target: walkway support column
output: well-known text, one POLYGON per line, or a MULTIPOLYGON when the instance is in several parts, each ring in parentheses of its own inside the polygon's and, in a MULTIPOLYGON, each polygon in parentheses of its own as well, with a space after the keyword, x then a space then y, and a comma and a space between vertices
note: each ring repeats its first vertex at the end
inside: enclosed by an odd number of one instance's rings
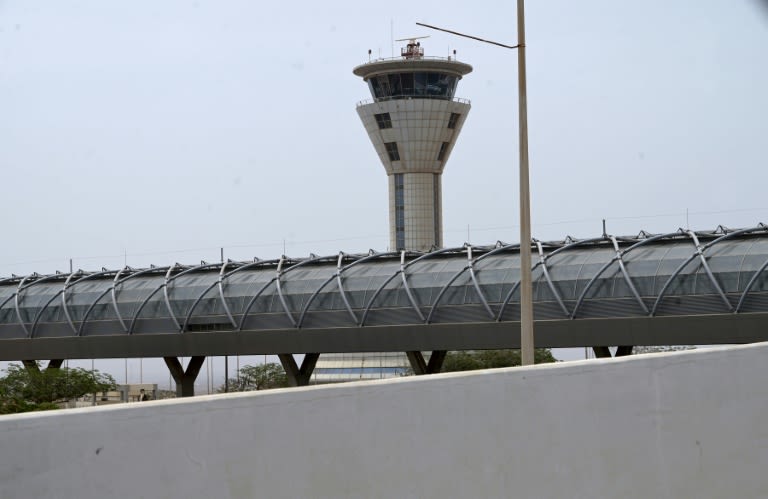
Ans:
POLYGON ((608 346, 594 346, 593 350, 597 358, 606 358, 627 356, 632 354, 633 349, 633 345, 625 345, 623 346, 618 346, 615 355, 612 355, 608 346))
POLYGON ((316 364, 319 358, 320 353, 307 353, 304 357, 301 367, 298 366, 292 354, 278 354, 279 359, 286 373, 288 379, 289 385, 294 387, 299 386, 307 386, 316 364))
POLYGON ((428 364, 424 359, 423 354, 419 351, 411 351, 405 352, 415 375, 435 374, 440 372, 447 353, 445 350, 437 350, 432 352, 428 364))
MULTIPOLYGON (((36 360, 32 360, 26 359, 21 362, 28 371, 37 372, 40 370, 36 360)), ((48 365, 45 369, 59 369, 62 365, 65 359, 50 359, 48 365)))
POLYGON ((165 362, 169 369, 171 375, 176 383, 176 393, 177 397, 190 397, 194 396, 194 383, 205 360, 205 356, 192 356, 186 370, 186 372, 177 357, 164 357, 165 362))

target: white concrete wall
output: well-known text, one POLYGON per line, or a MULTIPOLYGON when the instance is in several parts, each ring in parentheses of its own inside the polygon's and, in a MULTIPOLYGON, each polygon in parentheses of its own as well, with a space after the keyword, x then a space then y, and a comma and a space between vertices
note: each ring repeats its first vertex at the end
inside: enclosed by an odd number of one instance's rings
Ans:
POLYGON ((66 411, 43 414, 0 417, 0 498, 14 498, 367 497, 686 498, 768 498, 768 343, 755 346, 645 356, 618 360, 598 360, 524 369, 512 369, 276 391, 66 411))

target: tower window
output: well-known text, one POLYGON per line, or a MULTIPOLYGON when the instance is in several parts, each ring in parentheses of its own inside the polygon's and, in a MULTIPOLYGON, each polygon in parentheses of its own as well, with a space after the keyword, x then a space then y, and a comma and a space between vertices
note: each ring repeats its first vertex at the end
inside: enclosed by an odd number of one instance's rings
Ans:
POLYGON ((442 161, 444 158, 450 144, 449 142, 443 142, 441 145, 437 158, 438 161, 442 161))
POLYGON ((391 118, 389 113, 382 113, 380 114, 375 114, 376 121, 378 125, 379 129, 385 129, 392 128, 391 118))
POLYGON ((384 144, 390 160, 393 161, 399 161, 400 159, 398 148, 396 142, 389 142, 384 144))
POLYGON ((458 113, 451 113, 448 123, 447 128, 451 129, 455 129, 456 126, 459 119, 461 115, 458 113))

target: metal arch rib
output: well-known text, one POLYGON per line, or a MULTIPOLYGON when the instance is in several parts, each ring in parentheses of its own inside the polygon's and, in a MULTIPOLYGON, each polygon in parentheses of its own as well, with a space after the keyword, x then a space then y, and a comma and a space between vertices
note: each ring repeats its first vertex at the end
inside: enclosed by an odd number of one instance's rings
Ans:
MULTIPOLYGON (((275 276, 263 285, 255 295, 251 299, 244 310, 238 330, 238 332, 242 330, 249 311, 255 302, 261 294, 272 282, 276 282, 279 297, 284 310, 293 324, 296 328, 296 323, 293 318, 288 309, 280 288, 280 282, 279 278, 282 274, 286 273, 307 263, 313 262, 322 259, 315 257, 299 262, 288 269, 284 272, 282 272, 282 264, 288 259, 283 255, 277 262, 277 270, 275 276)), ((229 275, 233 274, 237 271, 242 270, 242 267, 230 273, 229 275)), ((253 264, 255 265, 258 263, 267 263, 265 262, 258 262, 253 264)))
POLYGON ((251 299, 244 310, 239 326, 237 329, 238 331, 242 331, 246 319, 251 308, 255 302, 265 289, 277 279, 277 276, 274 276, 261 287, 258 291, 251 299))
MULTIPOLYGON (((218 287, 220 299, 223 307, 227 316, 234 329, 237 327, 237 322, 236 322, 226 301, 223 286, 223 279, 229 274, 225 274, 225 270, 228 263, 231 263, 228 261, 223 263, 221 269, 218 281, 216 283, 218 287)), ((191 308, 187 318, 185 321, 185 327, 186 329, 186 324, 191 316, 192 311, 195 307, 191 308)), ((198 303, 204 295, 204 294, 198 298, 198 303)))
POLYGON ((407 281, 406 269, 412 265, 420 261, 443 253, 464 251, 463 247, 460 248, 446 248, 427 253, 416 258, 406 264, 405 259, 406 252, 404 249, 401 254, 401 265, 400 273, 407 297, 422 322, 427 322, 421 311, 418 303, 412 293, 407 281))
POLYGON ((620 268, 627 283, 641 308, 645 314, 649 313, 648 309, 636 289, 627 271, 623 261, 623 256, 635 249, 639 247, 655 241, 676 235, 678 233, 670 233, 666 234, 656 235, 634 243, 623 251, 621 251, 618 245, 618 239, 614 236, 609 236, 613 243, 616 255, 599 270, 588 283, 578 299, 570 319, 575 319, 577 312, 591 287, 603 273, 606 270, 618 259, 620 268))
POLYGON ((23 289, 23 285, 29 277, 35 276, 35 274, 31 274, 33 275, 26 276, 19 282, 16 293, 13 295, 16 314, 18 320, 24 331, 26 337, 30 339, 30 333, 25 324, 21 315, 20 310, 20 294, 23 289))
MULTIPOLYGON (((604 241, 604 237, 594 238, 576 241, 565 244, 545 256, 544 261, 562 252, 577 246, 595 242, 604 241)), ((514 293, 520 285, 520 281, 517 281, 510 290, 503 301, 498 314, 496 318, 496 322, 501 322, 504 312, 514 293)), ((543 263, 541 260, 533 265, 531 269, 532 272, 543 263)), ((516 248, 520 251, 520 245, 513 246, 509 246, 508 249, 516 248)), ((540 243, 537 240, 537 247, 540 243)))
POLYGON ((340 252, 338 256, 337 265, 337 271, 325 281, 322 284, 310 297, 302 311, 297 327, 302 327, 305 316, 314 300, 319 294, 332 280, 336 279, 338 288, 343 301, 348 312, 352 318, 355 325, 358 325, 358 320, 346 296, 341 279, 341 274, 347 269, 358 263, 383 256, 385 254, 373 254, 358 258, 345 266, 342 266, 344 256, 350 256, 340 252))
MULTIPOLYGON (((381 284, 376 290, 366 306, 359 326, 363 327, 371 308, 379 295, 387 285, 410 265, 430 256, 451 251, 456 251, 456 248, 447 248, 442 250, 438 250, 434 252, 423 254, 412 252, 408 252, 404 249, 401 253, 401 267, 381 284), (404 266, 403 261, 406 255, 419 255, 419 256, 404 266)), ((423 316, 419 313, 419 315, 423 321, 423 316)))
MULTIPOLYGON (((65 317, 71 329, 72 329, 75 334, 77 331, 73 323, 67 307, 66 296, 66 291, 70 284, 71 280, 76 273, 70 273, 65 282, 64 286, 60 292, 62 297, 62 306, 64 311, 65 317)), ((35 328, 37 323, 37 319, 41 316, 42 310, 41 310, 33 325, 32 330, 32 334, 34 335, 35 328)))
MULTIPOLYGON (((436 311, 443 296, 451 285, 457 279, 467 270, 469 270, 471 279, 474 287, 485 309, 488 313, 490 318, 493 319, 494 315, 488 303, 479 286, 474 271, 474 263, 477 259, 473 258, 471 245, 467 245, 467 254, 468 264, 454 275, 443 287, 440 291, 431 309, 426 320, 427 325, 431 322, 433 316, 436 311)), ((478 259, 482 258, 482 254, 478 259)))
MULTIPOLYGON (((358 323, 356 316, 353 312, 351 305, 346 297, 346 292, 343 287, 342 274, 347 270, 355 265, 379 258, 384 258, 397 255, 397 252, 386 252, 382 253, 373 253, 352 262, 341 268, 337 276, 338 284, 342 297, 350 312, 355 319, 357 325, 358 323)), ((362 321, 358 324, 362 325, 362 321)))
POLYGON ((18 320, 24 331, 27 338, 33 338, 32 334, 32 330, 27 329, 26 325, 22 318, 20 310, 21 292, 22 291, 36 284, 37 284, 59 278, 62 276, 57 274, 53 275, 43 276, 42 277, 37 274, 33 274, 24 277, 19 283, 16 293, 14 294, 15 302, 15 307, 18 320), (31 277, 38 277, 35 280, 25 285, 26 281, 31 277))
POLYGON ((277 266, 275 279, 276 283, 276 287, 278 294, 279 299, 286 314, 295 328, 296 326, 296 322, 290 313, 288 309, 287 304, 285 298, 282 293, 280 278, 282 271, 282 266, 285 260, 285 256, 282 256, 277 266))
POLYGON ((747 284, 745 289, 741 296, 739 301, 735 310, 736 313, 739 313, 743 304, 746 299, 747 295, 750 291, 752 287, 759 277, 768 267, 768 260, 766 260, 753 275, 750 280, 747 284))
MULTIPOLYGON (((501 322, 506 306, 508 305, 515 291, 520 287, 521 281, 519 280, 514 284, 510 290, 507 294, 500 307, 499 312, 496 317, 496 322, 501 322)), ((533 272, 540 264, 540 262, 536 262, 532 267, 531 271, 533 272)), ((519 252, 519 244, 517 247, 519 252)))
MULTIPOLYGON (((512 287, 503 301, 502 301, 499 312, 496 317, 496 322, 500 322, 505 308, 511 299, 512 296, 519 286, 521 281, 519 279, 512 287)), ((517 249, 519 254, 520 249, 520 245, 509 245, 498 249, 498 251, 494 251, 494 253, 505 251, 509 251, 517 249)))
POLYGON ((402 265, 400 269, 399 269, 384 281, 380 287, 376 290, 368 303, 363 313, 359 326, 362 327, 364 326, 370 309, 378 296, 381 292, 386 286, 390 282, 402 271, 402 265))
MULTIPOLYGON (((117 271, 113 283, 110 289, 111 299, 116 316, 124 331, 127 333, 128 329, 120 313, 117 301, 116 290, 117 284, 122 282, 120 279, 122 272, 128 268, 127 266, 117 271)), ((82 330, 88 316, 98 301, 97 299, 86 313, 85 317, 79 331, 79 335, 82 335, 82 330)))
MULTIPOLYGON (((724 292, 711 271, 702 254, 703 263, 711 281, 715 285, 721 296, 728 306, 730 311, 734 313, 738 313, 745 297, 747 292, 751 287, 758 274, 755 274, 748 284, 738 303, 736 308, 731 307, 730 303, 727 299, 724 292)), ((768 231, 768 226, 762 223, 757 226, 751 228, 736 230, 726 234, 708 243, 702 248, 702 252, 722 241, 741 235, 761 231, 768 231)))
MULTIPOLYGON (((13 292, 0 303, 0 310, 4 307, 6 303, 13 299, 14 299, 16 292, 13 292)), ((8 278, 0 280, 0 284, 14 280, 14 278, 8 278)))
MULTIPOLYGON (((469 270, 471 279, 472 279, 475 289, 480 299, 489 315, 490 320, 494 318, 493 312, 484 294, 481 289, 475 273, 474 265, 477 260, 472 258, 471 252, 473 247, 469 246, 468 249, 469 270)), ((482 254, 481 257, 477 257, 482 259, 482 254)))
POLYGON ((208 268, 216 267, 220 265, 219 263, 212 264, 204 263, 203 264, 185 269, 173 276, 170 275, 173 269, 177 266, 181 267, 178 263, 171 266, 166 274, 163 286, 164 298, 166 306, 171 317, 176 325, 179 332, 184 332, 184 327, 181 325, 176 317, 171 305, 169 291, 169 284, 176 279, 186 274, 203 269, 208 268))
POLYGON ((104 290, 89 307, 84 315, 83 319, 81 320, 80 325, 76 333, 76 336, 81 337, 84 327, 91 312, 98 302, 108 293, 113 289, 111 287, 104 290))
MULTIPOLYGON (((273 277, 261 287, 248 303, 244 310, 239 326, 237 327, 237 331, 242 331, 248 313, 255 302, 261 294, 277 277, 273 277)), ((257 266, 261 266, 270 264, 279 263, 279 259, 275 260, 271 260, 262 262, 260 261, 254 262, 235 269, 224 276, 225 279, 238 272, 257 266)))
POLYGON ((47 307, 61 294, 63 294, 64 289, 61 289, 54 294, 43 306, 36 314, 31 326, 30 333, 30 337, 34 338, 36 327, 40 318, 47 307))
MULTIPOLYGON (((702 248, 695 232, 688 230, 685 232, 691 239, 697 251, 684 261, 672 274, 667 280, 663 286, 650 312, 651 317, 655 316, 658 307, 671 283, 688 264, 698 256, 712 284, 727 307, 728 311, 733 312, 734 310, 722 289, 712 273, 707 262, 702 248)), ((706 247, 708 247, 730 235, 725 235, 709 243, 706 247)), ((729 236, 733 237, 734 233, 729 236)))
POLYGON ((406 253, 404 249, 401 254, 400 271, 401 279, 408 298, 413 308, 423 323, 425 320, 424 316, 419 308, 418 304, 413 296, 407 281, 405 260, 405 255, 406 253))
POLYGON ((318 257, 313 257, 299 262, 284 271, 282 270, 282 266, 287 259, 284 255, 278 263, 275 279, 276 283, 276 287, 281 304, 287 316, 294 327, 298 327, 297 323, 290 311, 285 298, 282 292, 281 281, 281 277, 282 275, 302 266, 316 261, 322 259, 318 257))
MULTIPOLYGON (((110 290, 111 292, 112 303, 118 320, 126 333, 131 334, 132 328, 132 323, 130 327, 126 325, 119 310, 117 299, 117 286, 130 279, 147 274, 161 272, 165 267, 154 268, 154 267, 137 271, 121 279, 120 276, 124 270, 133 270, 126 266, 123 269, 119 270, 115 277, 113 284, 110 290)), ((81 332, 82 330, 82 324, 81 326, 81 332)))
POLYGON ((187 331, 187 327, 195 308, 206 294, 214 287, 218 285, 220 298, 224 309, 233 327, 236 328, 237 324, 232 315, 224 298, 223 291, 221 284, 227 265, 232 262, 228 261, 226 262, 222 262, 218 279, 207 287, 196 299, 190 308, 186 316, 183 324, 181 328, 182 332, 187 331))
POLYGON ((437 308, 442 297, 453 282, 462 274, 471 267, 468 265, 462 268, 461 270, 454 274, 450 280, 443 286, 430 310, 425 322, 428 324, 431 323, 432 318, 437 308))
MULTIPOLYGON (((128 332, 129 336, 133 334, 134 329, 137 319, 144 307, 148 302, 161 288, 165 286, 165 282, 163 282, 150 293, 142 302, 133 316, 131 322, 128 332)), ((166 274, 172 270, 177 265, 175 264, 168 267, 163 267, 167 269, 166 274)), ((163 268, 159 268, 151 270, 162 271, 163 268)), ((129 277, 134 277, 137 275, 135 274, 129 277)))
MULTIPOLYGON (((115 272, 114 270, 102 270, 102 271, 84 275, 80 273, 76 275, 83 275, 74 282, 70 284, 70 280, 76 274, 70 274, 65 283, 64 287, 61 292, 63 310, 68 323, 73 332, 77 337, 79 329, 75 326, 68 309, 66 298, 66 293, 68 289, 86 280, 115 272)), ((33 327, 33 333, 34 331, 34 325, 33 327)))
MULTIPOLYGON (((252 262, 241 265, 226 274, 221 275, 217 283, 219 288, 219 292, 223 306, 234 327, 238 331, 242 329, 242 323, 239 327, 232 314, 228 304, 227 305, 223 287, 223 281, 234 274, 254 267, 272 264, 277 262, 280 260, 274 259, 264 261, 256 260, 252 262)), ((255 296, 248 308, 249 310, 253 301, 255 301, 255 296)), ((187 321, 191 317, 191 308, 187 321)), ((222 274, 223 272, 223 268, 227 265, 225 264, 222 268, 222 274)))
MULTIPOLYGON (((550 289, 559 305, 564 313, 566 317, 570 317, 571 315, 564 303, 553 283, 549 274, 546 262, 547 258, 544 253, 541 242, 537 240, 535 242, 539 253, 541 268, 542 266, 543 273, 550 289)), ((571 245, 566 246, 570 247, 571 245)))
MULTIPOLYGON (((346 267, 342 267, 342 256, 340 253, 339 260, 337 266, 338 269, 336 274, 337 286, 339 290, 341 296, 346 308, 353 320, 353 324, 357 324, 357 317, 354 313, 352 309, 351 305, 346 295, 341 277, 342 273, 346 267)), ((357 261, 362 259, 360 257, 357 261)))
MULTIPOLYGON (((597 242, 604 241, 603 236, 598 238, 593 238, 574 241, 567 243, 544 256, 544 262, 551 257, 555 256, 561 252, 571 249, 577 246, 597 242)), ((496 319, 497 322, 500 322, 506 307, 509 303, 514 293, 520 285, 519 280, 511 289, 503 301, 496 319)), ((533 265, 531 271, 533 272, 537 267, 543 263, 541 260, 533 265)), ((536 241, 537 247, 542 243, 536 241)), ((520 245, 517 245, 518 251, 520 250, 520 245)), ((557 292, 554 296, 558 297, 557 292)))
POLYGON ((171 305, 168 290, 168 284, 170 281, 171 274, 178 264, 175 263, 169 267, 164 279, 162 286, 164 298, 165 303, 170 317, 176 326, 177 330, 181 331, 181 325, 177 319, 171 305))

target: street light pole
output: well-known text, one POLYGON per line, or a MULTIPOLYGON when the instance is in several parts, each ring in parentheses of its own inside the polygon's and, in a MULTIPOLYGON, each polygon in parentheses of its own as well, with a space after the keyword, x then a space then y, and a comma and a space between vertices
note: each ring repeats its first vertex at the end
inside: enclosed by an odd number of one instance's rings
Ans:
POLYGON ((518 61, 519 117, 519 180, 520 230, 521 299, 520 303, 521 325, 521 358, 523 366, 534 364, 533 304, 532 295, 531 246, 529 171, 527 113, 527 98, 524 15, 524 0, 517 0, 518 61))
POLYGON ((534 364, 534 338, 533 315, 532 283, 530 207, 527 104, 524 13, 524 0, 517 0, 517 23, 518 45, 511 46, 465 34, 421 23, 416 23, 417 25, 441 31, 510 49, 518 49, 518 93, 519 115, 519 188, 520 220, 520 307, 521 329, 520 345, 521 351, 521 361, 523 366, 534 364))

